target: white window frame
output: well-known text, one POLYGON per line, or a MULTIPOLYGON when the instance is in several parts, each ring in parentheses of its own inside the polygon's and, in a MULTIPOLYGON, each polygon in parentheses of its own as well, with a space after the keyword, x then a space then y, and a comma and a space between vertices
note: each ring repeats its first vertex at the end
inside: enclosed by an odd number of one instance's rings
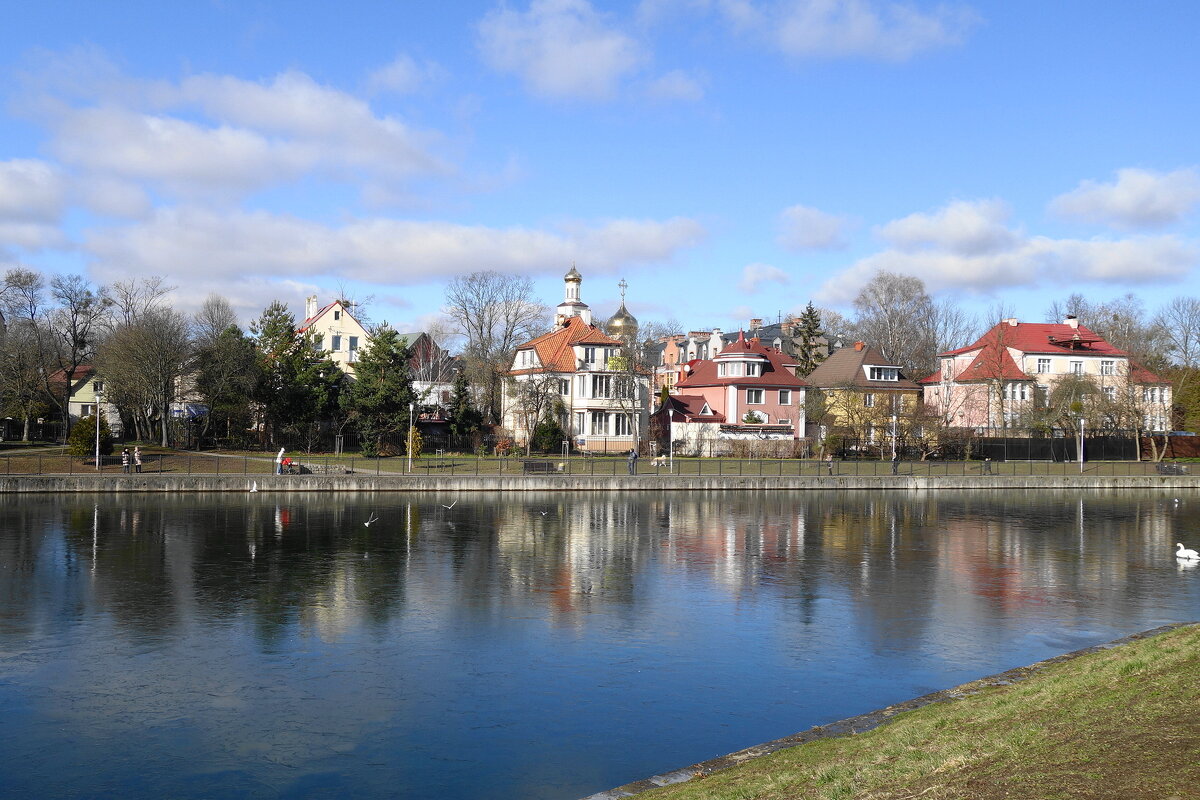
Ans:
POLYGON ((894 382, 899 380, 898 367, 872 366, 868 366, 868 379, 875 381, 890 381, 894 382))
POLYGON ((331 352, 341 352, 341 335, 337 334, 331 335, 331 352))
POLYGON ((1037 358, 1037 374, 1047 374, 1051 372, 1051 358, 1037 358))
POLYGON ((759 387, 758 389, 752 388, 746 390, 746 400, 748 405, 760 405, 765 404, 765 391, 759 387))
POLYGON ((778 404, 781 406, 789 406, 791 403, 791 389, 780 389, 778 397, 778 404))
POLYGON ((1115 374, 1115 360, 1101 360, 1100 365, 1100 375, 1110 376, 1115 374))
POLYGON ((1070 374, 1077 375, 1084 375, 1084 361, 1070 361, 1070 374))
POLYGON ((863 398, 864 403, 864 407, 869 408, 875 407, 876 399, 874 393, 864 393, 863 398))

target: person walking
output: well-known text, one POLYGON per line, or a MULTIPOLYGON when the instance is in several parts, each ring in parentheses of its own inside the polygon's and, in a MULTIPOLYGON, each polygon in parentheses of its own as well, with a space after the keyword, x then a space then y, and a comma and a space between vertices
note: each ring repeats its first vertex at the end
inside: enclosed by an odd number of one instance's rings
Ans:
POLYGON ((135 472, 139 474, 142 473, 142 459, 140 449, 141 447, 135 446, 132 457, 133 459, 134 468, 135 472))
POLYGON ((285 447, 281 447, 275 459, 276 468, 274 473, 278 475, 282 474, 285 447))
POLYGON ((898 475, 898 465, 899 461, 898 457, 898 453, 894 451, 891 458, 891 475, 898 475))
POLYGON ((834 476, 833 463, 833 453, 826 453, 825 459, 827 470, 829 476, 834 476))
POLYGON ((124 448, 121 455, 122 471, 126 474, 130 474, 131 455, 128 448, 124 448))
POLYGON ((993 474, 992 471, 992 461, 989 457, 985 457, 983 464, 983 473, 989 475, 993 474))
POLYGON ((628 458, 628 474, 632 475, 636 475, 636 464, 638 457, 638 455, 635 447, 629 451, 628 458))

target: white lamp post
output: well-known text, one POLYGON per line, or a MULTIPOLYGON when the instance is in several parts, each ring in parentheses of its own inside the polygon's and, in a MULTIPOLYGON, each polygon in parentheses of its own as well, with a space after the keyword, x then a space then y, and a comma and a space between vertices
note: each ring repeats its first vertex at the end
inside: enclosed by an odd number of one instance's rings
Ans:
POLYGON ((1080 429, 1078 455, 1079 459, 1079 467, 1081 475, 1084 471, 1084 446, 1085 424, 1085 419, 1082 415, 1080 418, 1080 429))
POLYGON ((100 429, 101 425, 100 414, 100 407, 102 400, 102 392, 98 391, 95 394, 94 418, 95 430, 95 463, 97 472, 101 470, 100 451, 100 429))
POLYGON ((413 434, 414 415, 415 403, 410 403, 410 428, 406 450, 407 450, 407 472, 411 473, 412 469, 412 448, 414 439, 413 434))

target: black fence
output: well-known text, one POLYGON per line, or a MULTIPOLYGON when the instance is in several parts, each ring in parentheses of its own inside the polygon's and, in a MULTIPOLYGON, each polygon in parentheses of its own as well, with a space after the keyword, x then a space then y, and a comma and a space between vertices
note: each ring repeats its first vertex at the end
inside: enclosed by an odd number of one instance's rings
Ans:
MULTIPOLYGON (((989 459, 993 461, 1028 461, 1069 462, 1078 460, 1078 437, 1071 435, 1019 435, 1004 429, 990 429, 981 433, 944 436, 933 442, 897 436, 895 445, 898 456, 905 460, 928 460, 967 461, 989 459)), ((1148 452, 1139 453, 1137 432, 1130 430, 1084 435, 1084 460, 1121 461, 1150 457, 1148 452)), ((833 449, 835 457, 845 460, 890 460, 893 445, 890 436, 877 435, 874 441, 844 437, 837 438, 838 446, 833 449)))

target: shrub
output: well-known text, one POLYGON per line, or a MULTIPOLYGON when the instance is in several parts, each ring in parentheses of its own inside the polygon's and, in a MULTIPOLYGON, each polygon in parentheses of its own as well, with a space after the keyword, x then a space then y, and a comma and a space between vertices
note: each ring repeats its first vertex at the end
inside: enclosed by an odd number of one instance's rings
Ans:
MULTIPOLYGON (((97 416, 93 415, 82 418, 72 427, 68 439, 68 453, 73 456, 80 457, 94 456, 96 431, 95 424, 97 416)), ((113 451, 113 437, 106 419, 100 416, 100 455, 110 455, 113 451)))

